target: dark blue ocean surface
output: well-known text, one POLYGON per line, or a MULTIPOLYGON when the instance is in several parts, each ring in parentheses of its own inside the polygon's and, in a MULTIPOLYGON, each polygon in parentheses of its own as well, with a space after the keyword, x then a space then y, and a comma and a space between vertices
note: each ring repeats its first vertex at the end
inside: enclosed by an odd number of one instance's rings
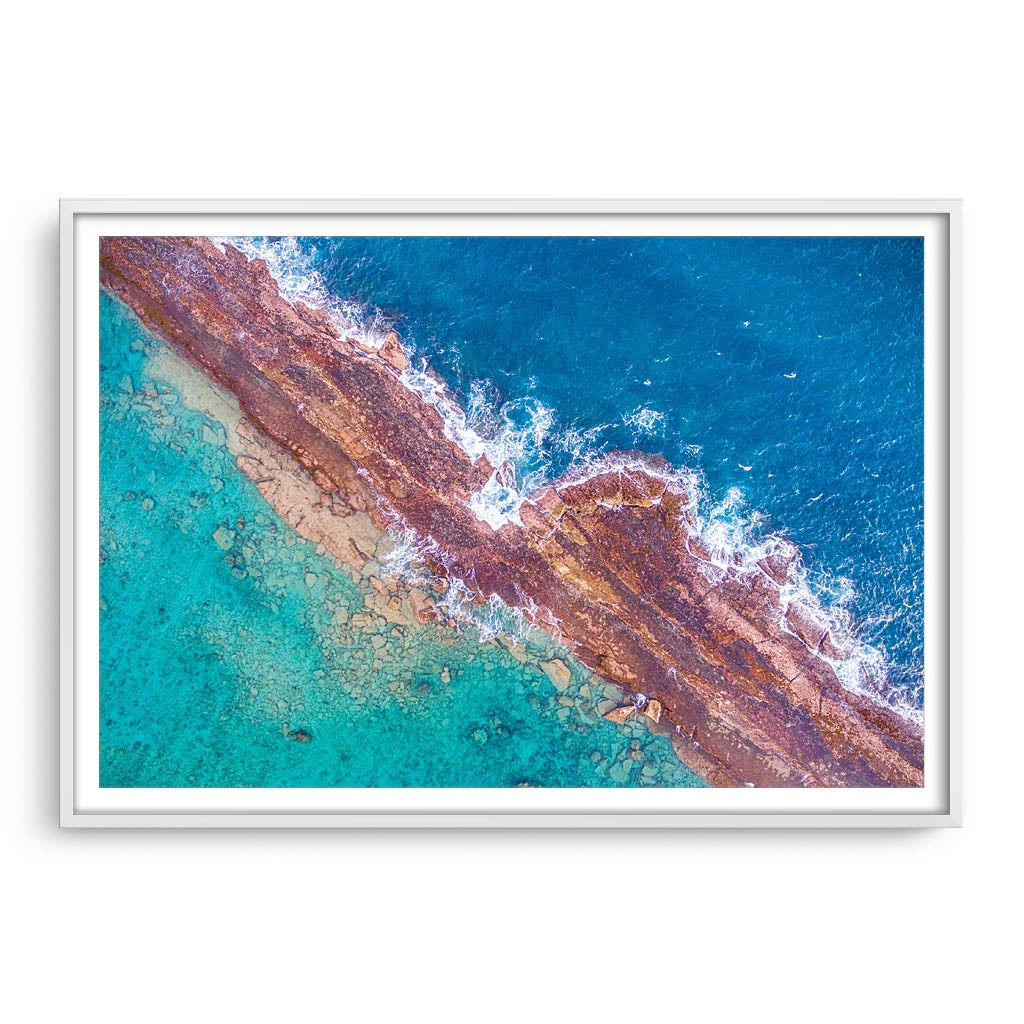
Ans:
POLYGON ((746 524, 747 543, 767 531, 782 532, 801 546, 812 586, 825 602, 848 611, 861 638, 882 653, 891 684, 919 697, 923 671, 923 241, 918 237, 742 238, 401 238, 302 239, 300 262, 317 269, 328 292, 383 312, 410 345, 469 403, 500 411, 518 428, 534 427, 535 441, 523 457, 530 467, 557 474, 584 449, 643 448, 703 473, 709 503, 724 519, 746 524))

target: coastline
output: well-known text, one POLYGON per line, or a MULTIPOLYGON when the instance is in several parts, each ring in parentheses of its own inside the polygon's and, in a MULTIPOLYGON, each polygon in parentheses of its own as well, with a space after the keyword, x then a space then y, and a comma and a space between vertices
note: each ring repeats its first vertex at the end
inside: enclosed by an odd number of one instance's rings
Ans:
POLYGON ((703 786, 675 756, 667 730, 641 714, 620 725, 601 718, 629 702, 620 689, 598 678, 539 629, 518 640, 496 635, 474 616, 491 609, 465 604, 456 624, 431 610, 440 595, 412 571, 400 572, 390 545, 402 539, 378 532, 366 519, 356 531, 344 527, 360 517, 305 514, 296 496, 315 488, 307 472, 243 418, 234 399, 142 326, 132 311, 107 292, 102 308, 113 351, 133 354, 110 359, 103 401, 108 444, 118 445, 118 465, 105 461, 101 629, 102 785, 269 786, 703 786))
POLYGON ((439 579, 463 587, 483 601, 498 598, 562 640, 587 667, 634 696, 637 706, 657 700, 682 762, 715 785, 921 785, 922 739, 918 726, 842 686, 827 658, 840 652, 822 624, 781 603, 788 569, 784 556, 770 556, 753 572, 719 568, 708 576, 709 557, 694 536, 686 491, 652 457, 632 452, 601 473, 556 481, 520 506, 522 524, 504 523, 496 530, 472 514, 470 501, 496 473, 484 457, 473 462, 449 436, 438 410, 408 390, 398 379, 406 368, 397 340, 379 351, 344 340, 322 311, 284 301, 264 264, 202 239, 104 239, 101 251, 104 282, 151 330, 237 398, 243 411, 236 462, 295 527, 350 565, 373 553, 388 529, 405 528, 431 541, 430 568, 439 579))

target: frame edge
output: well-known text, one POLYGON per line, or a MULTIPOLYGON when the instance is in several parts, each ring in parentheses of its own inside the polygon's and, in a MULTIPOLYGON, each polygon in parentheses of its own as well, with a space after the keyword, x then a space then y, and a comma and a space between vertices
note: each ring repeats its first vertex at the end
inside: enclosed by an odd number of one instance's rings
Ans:
POLYGON ((962 368, 962 199, 715 200, 645 199, 330 199, 150 199, 60 198, 59 203, 60 273, 59 402, 59 547, 60 569, 59 618, 60 667, 59 738, 59 828, 217 828, 231 830, 261 828, 497 829, 604 828, 672 829, 691 828, 890 828, 963 827, 961 619, 961 406, 959 382, 962 368), (78 813, 75 804, 75 721, 74 654, 76 637, 74 516, 76 483, 75 436, 75 216, 96 213, 218 213, 388 213, 441 212, 544 213, 548 212, 685 214, 714 213, 900 213, 945 215, 948 219, 948 481, 949 485, 948 644, 949 725, 948 806, 944 811, 906 814, 753 814, 745 812, 714 814, 459 814, 445 813, 403 814, 219 814, 214 822, 205 814, 78 813))

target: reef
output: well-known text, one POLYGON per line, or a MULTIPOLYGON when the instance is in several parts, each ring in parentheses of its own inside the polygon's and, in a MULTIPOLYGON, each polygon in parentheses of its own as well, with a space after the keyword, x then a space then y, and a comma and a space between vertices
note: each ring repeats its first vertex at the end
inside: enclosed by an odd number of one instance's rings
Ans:
MULTIPOLYGON (((285 299, 265 263, 203 238, 107 237, 100 244, 100 283, 134 311, 146 327, 237 399, 251 433, 271 441, 293 479, 288 487, 268 475, 265 464, 240 450, 236 460, 289 523, 315 522, 317 539, 352 566, 370 562, 376 532, 407 528, 421 539, 436 584, 412 603, 416 619, 426 623, 439 616, 434 594, 457 582, 478 602, 499 598, 564 643, 582 663, 635 698, 607 715, 613 721, 641 713, 668 731, 681 761, 717 786, 920 786, 923 781, 923 738, 920 726, 841 683, 834 666, 848 651, 812 611, 789 599, 786 585, 797 550, 781 547, 754 568, 714 564, 695 528, 690 497, 665 461, 643 452, 615 453, 597 472, 565 477, 529 496, 516 519, 495 528, 475 515, 470 501, 503 468, 469 457, 448 429, 436 405, 456 402, 438 383, 433 403, 409 386, 407 356, 394 333, 375 346, 339 327, 325 311, 285 299)), ((565 667, 553 661, 545 670, 557 688, 565 667)))

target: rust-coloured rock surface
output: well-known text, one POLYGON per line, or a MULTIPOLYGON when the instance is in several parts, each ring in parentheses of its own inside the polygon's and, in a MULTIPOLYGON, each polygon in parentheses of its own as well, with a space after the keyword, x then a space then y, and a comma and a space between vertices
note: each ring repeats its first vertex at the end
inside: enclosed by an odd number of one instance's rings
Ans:
MULTIPOLYGON (((781 602, 789 556, 775 555, 754 572, 708 571, 707 557, 687 520, 688 499, 660 459, 641 453, 622 454, 616 467, 586 478, 564 479, 532 496, 521 510, 522 521, 495 529, 475 517, 468 503, 493 472, 485 457, 474 461, 445 434, 440 414, 399 379, 408 363, 396 336, 388 336, 379 352, 345 337, 321 311, 284 300, 265 264, 202 238, 119 237, 100 240, 101 283, 136 312, 147 327, 234 395, 254 427, 289 452, 334 504, 365 514, 381 529, 403 524, 438 545, 432 568, 447 580, 458 579, 481 597, 499 596, 565 642, 582 662, 608 680, 655 702, 681 759, 713 785, 802 786, 920 786, 923 781, 923 739, 919 726, 843 687, 823 653, 835 658, 843 652, 812 615, 781 602)), ((426 622, 436 614, 424 600, 415 614, 426 622)))

